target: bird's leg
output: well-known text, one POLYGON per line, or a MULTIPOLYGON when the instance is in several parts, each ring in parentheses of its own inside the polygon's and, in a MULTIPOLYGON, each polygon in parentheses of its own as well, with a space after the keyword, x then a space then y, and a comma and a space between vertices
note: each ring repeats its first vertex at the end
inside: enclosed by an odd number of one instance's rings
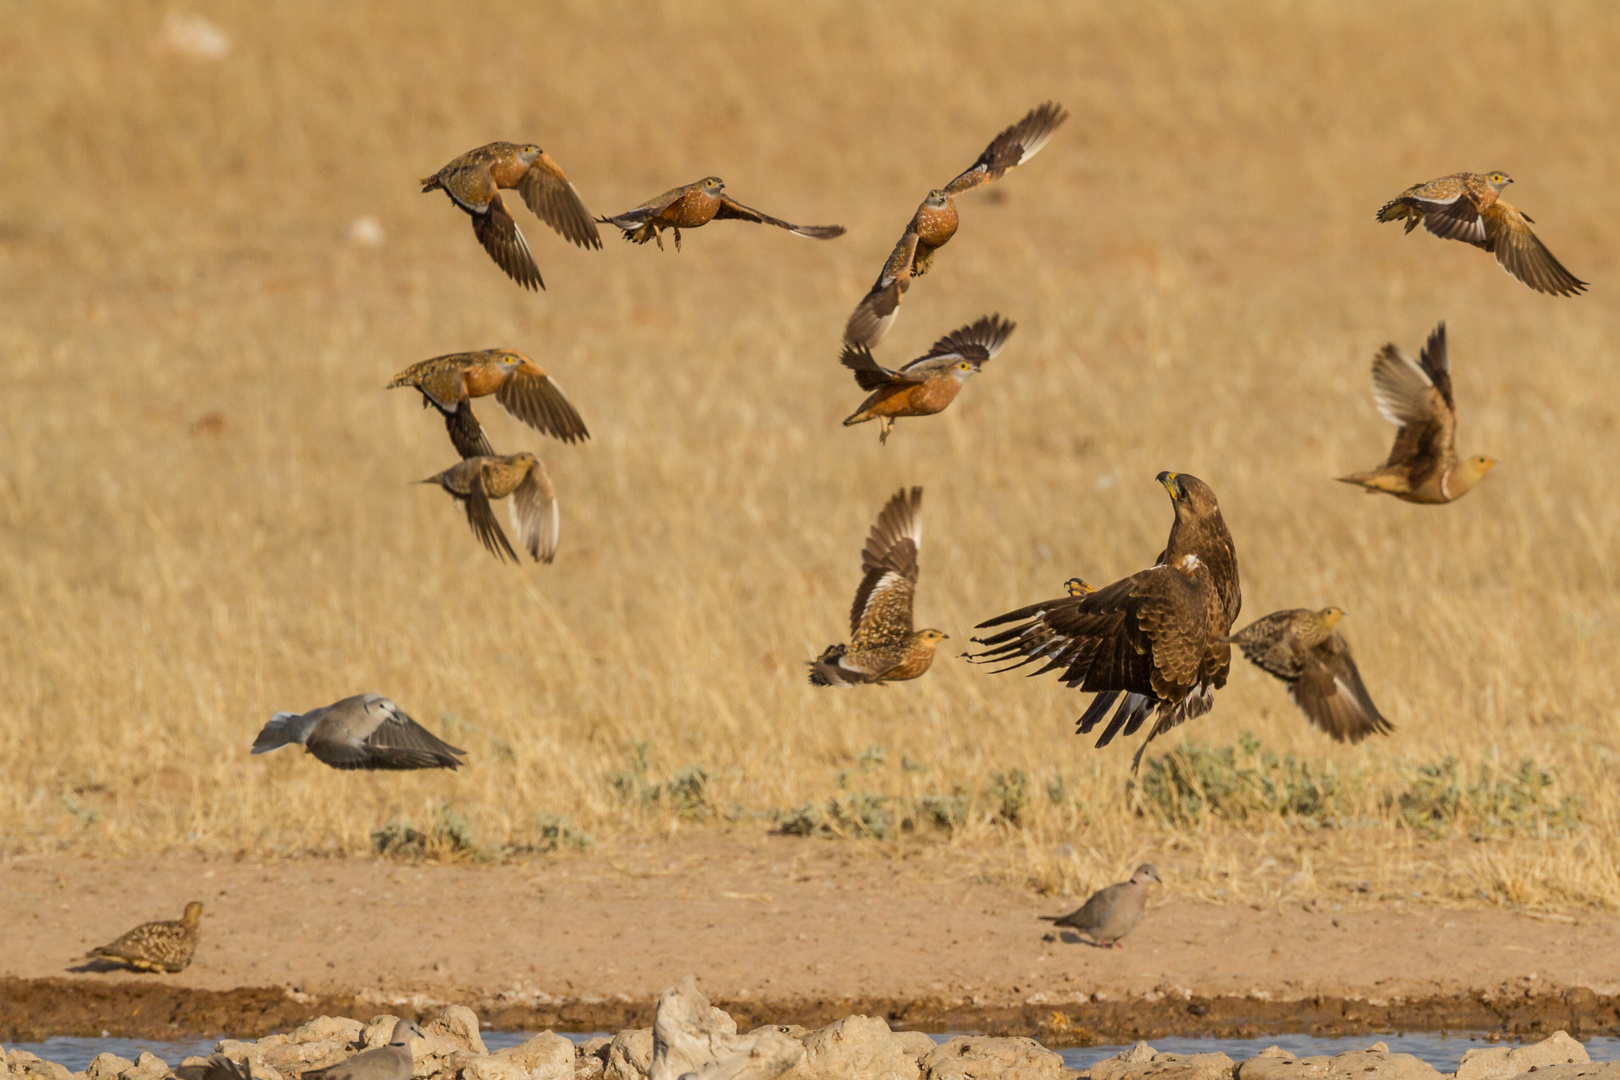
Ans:
POLYGON ((880 445, 885 445, 893 426, 893 418, 888 416, 880 417, 880 445))
POLYGON ((1157 733, 1158 726, 1157 721, 1148 736, 1141 745, 1133 758, 1131 769, 1132 776, 1135 776, 1138 772, 1141 761, 1147 746, 1153 739, 1157 733))
POLYGON ((681 251, 681 230, 677 227, 673 229, 675 247, 678 253, 681 251))
POLYGON ((652 229, 652 237, 657 244, 659 250, 662 252, 664 248, 661 235, 661 231, 654 226, 652 229))

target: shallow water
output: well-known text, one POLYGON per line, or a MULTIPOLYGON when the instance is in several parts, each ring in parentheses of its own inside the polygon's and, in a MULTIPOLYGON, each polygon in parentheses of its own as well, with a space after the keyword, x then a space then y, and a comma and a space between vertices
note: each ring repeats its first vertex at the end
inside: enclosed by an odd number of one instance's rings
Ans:
MULTIPOLYGON (((1238 1062, 1274 1045, 1300 1056, 1329 1055, 1365 1048, 1382 1040, 1392 1051, 1412 1054, 1443 1072, 1454 1072, 1463 1054, 1470 1049, 1490 1045, 1482 1035, 1462 1033, 1415 1033, 1395 1035, 1369 1035, 1339 1038, 1319 1038, 1303 1035, 1278 1035, 1252 1039, 1183 1038, 1169 1037, 1150 1041, 1157 1051, 1183 1054, 1222 1051, 1238 1062)), ((210 1054, 216 1039, 172 1042, 134 1039, 59 1037, 40 1043, 10 1043, 5 1049, 22 1049, 81 1072, 97 1054, 108 1051, 133 1061, 146 1050, 175 1066, 186 1056, 210 1054)), ((1128 1044, 1061 1049, 1060 1053, 1070 1068, 1083 1068, 1130 1048, 1128 1044)), ((1588 1052, 1594 1061, 1620 1060, 1620 1037, 1595 1037, 1584 1041, 1588 1052)), ((484 1031, 481 1036, 490 1052, 519 1044, 532 1036, 530 1032, 484 1031)), ((562 1033, 578 1044, 601 1033, 562 1033)), ((933 1034, 935 1041, 945 1041, 950 1035, 933 1034)))

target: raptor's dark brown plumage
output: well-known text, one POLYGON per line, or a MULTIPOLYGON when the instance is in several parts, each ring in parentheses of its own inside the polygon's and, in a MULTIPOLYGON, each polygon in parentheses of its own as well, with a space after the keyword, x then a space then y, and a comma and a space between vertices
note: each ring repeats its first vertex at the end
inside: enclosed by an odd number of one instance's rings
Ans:
POLYGON ((1231 663, 1230 646, 1223 641, 1242 606, 1236 551, 1211 488, 1193 476, 1164 472, 1158 478, 1171 496, 1176 516, 1165 549, 1153 567, 1091 592, 1083 582, 1069 588, 1069 595, 1022 608, 978 624, 982 628, 1014 624, 1007 629, 973 641, 986 647, 968 658, 976 662, 1007 663, 1001 671, 1043 661, 1034 674, 1060 670, 1065 686, 1097 694, 1077 723, 1077 733, 1090 733, 1119 702, 1095 745, 1104 747, 1118 734, 1132 735, 1155 709, 1158 717, 1132 763, 1136 768, 1148 741, 1212 708, 1214 691, 1225 684, 1231 663))

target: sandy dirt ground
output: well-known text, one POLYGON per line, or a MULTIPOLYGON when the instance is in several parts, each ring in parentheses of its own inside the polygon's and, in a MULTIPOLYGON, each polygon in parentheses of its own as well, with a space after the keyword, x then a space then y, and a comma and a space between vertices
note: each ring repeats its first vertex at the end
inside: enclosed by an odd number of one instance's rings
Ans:
POLYGON ((1076 902, 980 881, 960 855, 942 847, 885 849, 736 834, 666 840, 528 863, 489 866, 330 860, 238 862, 179 856, 110 861, 58 856, 13 857, 0 872, 0 969, 8 987, 11 1032, 113 1024, 129 1030, 203 1024, 273 1025, 306 1010, 391 1005, 421 1010, 452 999, 472 1004, 501 1026, 610 1027, 646 1016, 658 991, 691 970, 714 1000, 759 1021, 802 1022, 863 1010, 922 1027, 946 1025, 1067 1033, 1077 1041, 1136 1033, 1258 1028, 1529 1027, 1554 1022, 1604 1026, 1620 991, 1620 916, 1588 913, 1551 919, 1501 911, 1354 905, 1325 897, 1220 907, 1161 896, 1126 948, 1107 950, 1053 935, 1037 915, 1061 913, 1076 902), (190 969, 173 977, 94 971, 74 959, 140 921, 174 916, 193 897, 207 904, 202 942, 190 969), (193 992, 235 992, 248 988, 281 988, 270 1016, 261 993, 251 1006, 181 1022, 172 1003, 193 992), (138 1019, 143 994, 172 1002, 138 1019))

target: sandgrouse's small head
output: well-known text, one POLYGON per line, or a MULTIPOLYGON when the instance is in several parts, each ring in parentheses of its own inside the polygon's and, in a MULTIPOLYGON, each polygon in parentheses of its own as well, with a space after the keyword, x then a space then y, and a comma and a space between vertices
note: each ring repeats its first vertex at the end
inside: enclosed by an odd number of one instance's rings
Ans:
POLYGON ((1318 611, 1318 616, 1324 629, 1331 630, 1344 618, 1346 612, 1335 606, 1331 606, 1318 611))
POLYGON ((187 904, 183 914, 182 921, 189 926, 195 926, 199 924, 203 911, 203 904, 198 901, 192 901, 187 904))
POLYGON ((723 192, 725 184, 721 178, 714 176, 708 176, 701 183, 702 190, 707 194, 717 196, 723 192))
POLYGON ((940 642, 947 639, 949 635, 934 629, 922 629, 914 633, 913 638, 915 643, 923 645, 931 650, 937 647, 940 642))
POLYGON ((1486 176, 1487 183, 1495 190, 1499 192, 1513 181, 1511 177, 1500 171, 1494 171, 1486 176))
POLYGON ((944 207, 948 202, 950 197, 943 189, 934 189, 929 191, 924 201, 925 205, 932 209, 939 209, 944 207))

